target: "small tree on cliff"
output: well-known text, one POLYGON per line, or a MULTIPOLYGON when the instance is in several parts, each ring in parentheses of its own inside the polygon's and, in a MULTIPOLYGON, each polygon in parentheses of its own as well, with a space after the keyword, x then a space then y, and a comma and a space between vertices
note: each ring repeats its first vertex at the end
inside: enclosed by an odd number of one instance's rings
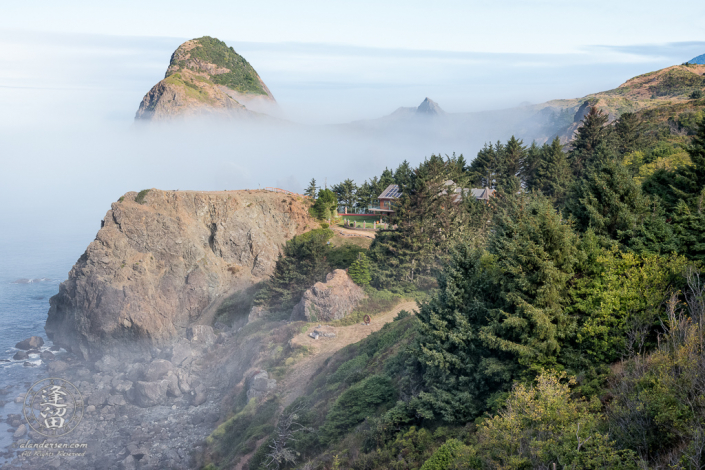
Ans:
POLYGON ((332 190, 324 189, 319 191, 316 201, 312 209, 317 218, 327 220, 335 216, 338 202, 335 194, 332 190))
POLYGON ((315 198, 317 189, 316 182, 315 178, 312 178, 312 179, 309 184, 309 185, 304 192, 305 195, 312 198, 315 198))

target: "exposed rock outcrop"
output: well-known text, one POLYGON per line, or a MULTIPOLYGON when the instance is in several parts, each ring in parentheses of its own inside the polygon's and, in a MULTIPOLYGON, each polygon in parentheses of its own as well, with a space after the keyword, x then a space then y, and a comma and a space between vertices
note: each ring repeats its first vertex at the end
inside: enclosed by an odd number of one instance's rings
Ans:
MULTIPOLYGON (((293 196, 261 191, 194 192, 149 190, 146 194, 126 193, 107 213, 100 231, 70 272, 68 280, 61 284, 59 293, 50 299, 50 308, 45 330, 54 343, 86 358, 98 358, 109 349, 128 342, 135 351, 146 351, 185 334, 188 327, 211 323, 216 308, 226 296, 271 274, 282 245, 293 236, 313 227, 315 223, 308 214, 305 204, 293 196)), ((212 329, 199 327, 189 330, 189 337, 208 346, 214 338, 212 329)))
POLYGON ((345 270, 338 269, 327 275, 325 283, 319 282, 305 292, 301 300, 292 311, 291 320, 322 321, 329 321, 341 319, 350 314, 358 304, 365 296, 363 289, 354 283, 345 270))
POLYGON ((144 97, 135 116, 136 121, 161 121, 187 117, 248 118, 255 118, 259 116, 257 112, 267 112, 276 107, 276 101, 267 87, 252 66, 241 56, 223 42, 208 36, 184 42, 173 54, 164 79, 155 85, 144 97))

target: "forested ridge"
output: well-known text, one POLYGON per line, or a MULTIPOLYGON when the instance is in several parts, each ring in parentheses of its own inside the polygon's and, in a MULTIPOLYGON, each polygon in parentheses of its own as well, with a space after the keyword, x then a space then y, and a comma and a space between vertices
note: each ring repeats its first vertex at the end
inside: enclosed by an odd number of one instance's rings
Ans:
POLYGON ((317 192, 314 180, 309 192, 322 195, 329 211, 334 209, 330 193, 340 206, 365 207, 390 183, 403 189, 387 229, 381 229, 367 251, 328 247, 329 228, 290 240, 272 278, 256 300, 273 311, 289 309, 308 285, 319 280, 332 267, 350 267, 370 294, 420 298, 418 315, 400 314, 399 319, 359 343, 339 351, 315 376, 306 394, 271 420, 271 432, 248 463, 249 468, 356 469, 705 468, 705 277, 702 273, 705 252, 705 125, 701 111, 671 118, 667 127, 653 118, 654 113, 624 114, 614 122, 593 107, 568 147, 555 140, 539 146, 516 139, 487 144, 470 163, 462 156, 431 156, 414 169, 406 162, 357 187, 351 180, 317 192), (496 189, 489 201, 476 200, 464 187, 496 189), (282 444, 282 422, 298 425, 282 444), (271 453, 278 445, 287 452, 271 453))

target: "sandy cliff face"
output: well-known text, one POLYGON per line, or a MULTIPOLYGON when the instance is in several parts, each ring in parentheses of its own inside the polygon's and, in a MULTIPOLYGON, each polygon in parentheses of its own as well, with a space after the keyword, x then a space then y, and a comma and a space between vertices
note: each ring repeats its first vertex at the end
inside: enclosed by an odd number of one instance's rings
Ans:
POLYGON ((114 347, 129 344, 142 349, 161 344, 183 334, 190 324, 209 322, 213 311, 225 296, 271 274, 282 245, 288 239, 313 227, 315 223, 309 216, 305 204, 293 196, 261 191, 196 192, 150 190, 141 204, 135 201, 136 193, 128 193, 108 211, 100 231, 70 272, 68 280, 61 284, 59 293, 51 299, 46 328, 48 336, 56 343, 86 358, 95 358, 114 347))

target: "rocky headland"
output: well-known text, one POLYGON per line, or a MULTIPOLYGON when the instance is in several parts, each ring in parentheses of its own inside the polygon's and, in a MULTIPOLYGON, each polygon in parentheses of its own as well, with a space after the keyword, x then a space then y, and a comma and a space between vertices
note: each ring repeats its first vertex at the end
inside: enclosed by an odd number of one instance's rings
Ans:
POLYGON ((261 117, 261 113, 276 109, 276 102, 271 92, 252 66, 232 48, 217 39, 206 36, 201 38, 190 40, 180 45, 173 54, 164 79, 157 83, 144 97, 135 116, 135 121, 168 121, 178 118, 211 117, 230 119, 252 119, 261 117))
POLYGON ((160 347, 179 337, 185 337, 188 327, 197 324, 212 324, 215 310, 225 297, 268 277, 272 272, 283 244, 289 239, 318 225, 309 215, 302 198, 264 191, 227 191, 221 192, 165 191, 153 189, 139 193, 127 193, 107 212, 97 236, 71 270, 67 281, 61 284, 59 293, 50 299, 50 309, 45 329, 49 338, 56 344, 85 359, 97 360, 106 353, 148 355, 151 347, 160 347))

